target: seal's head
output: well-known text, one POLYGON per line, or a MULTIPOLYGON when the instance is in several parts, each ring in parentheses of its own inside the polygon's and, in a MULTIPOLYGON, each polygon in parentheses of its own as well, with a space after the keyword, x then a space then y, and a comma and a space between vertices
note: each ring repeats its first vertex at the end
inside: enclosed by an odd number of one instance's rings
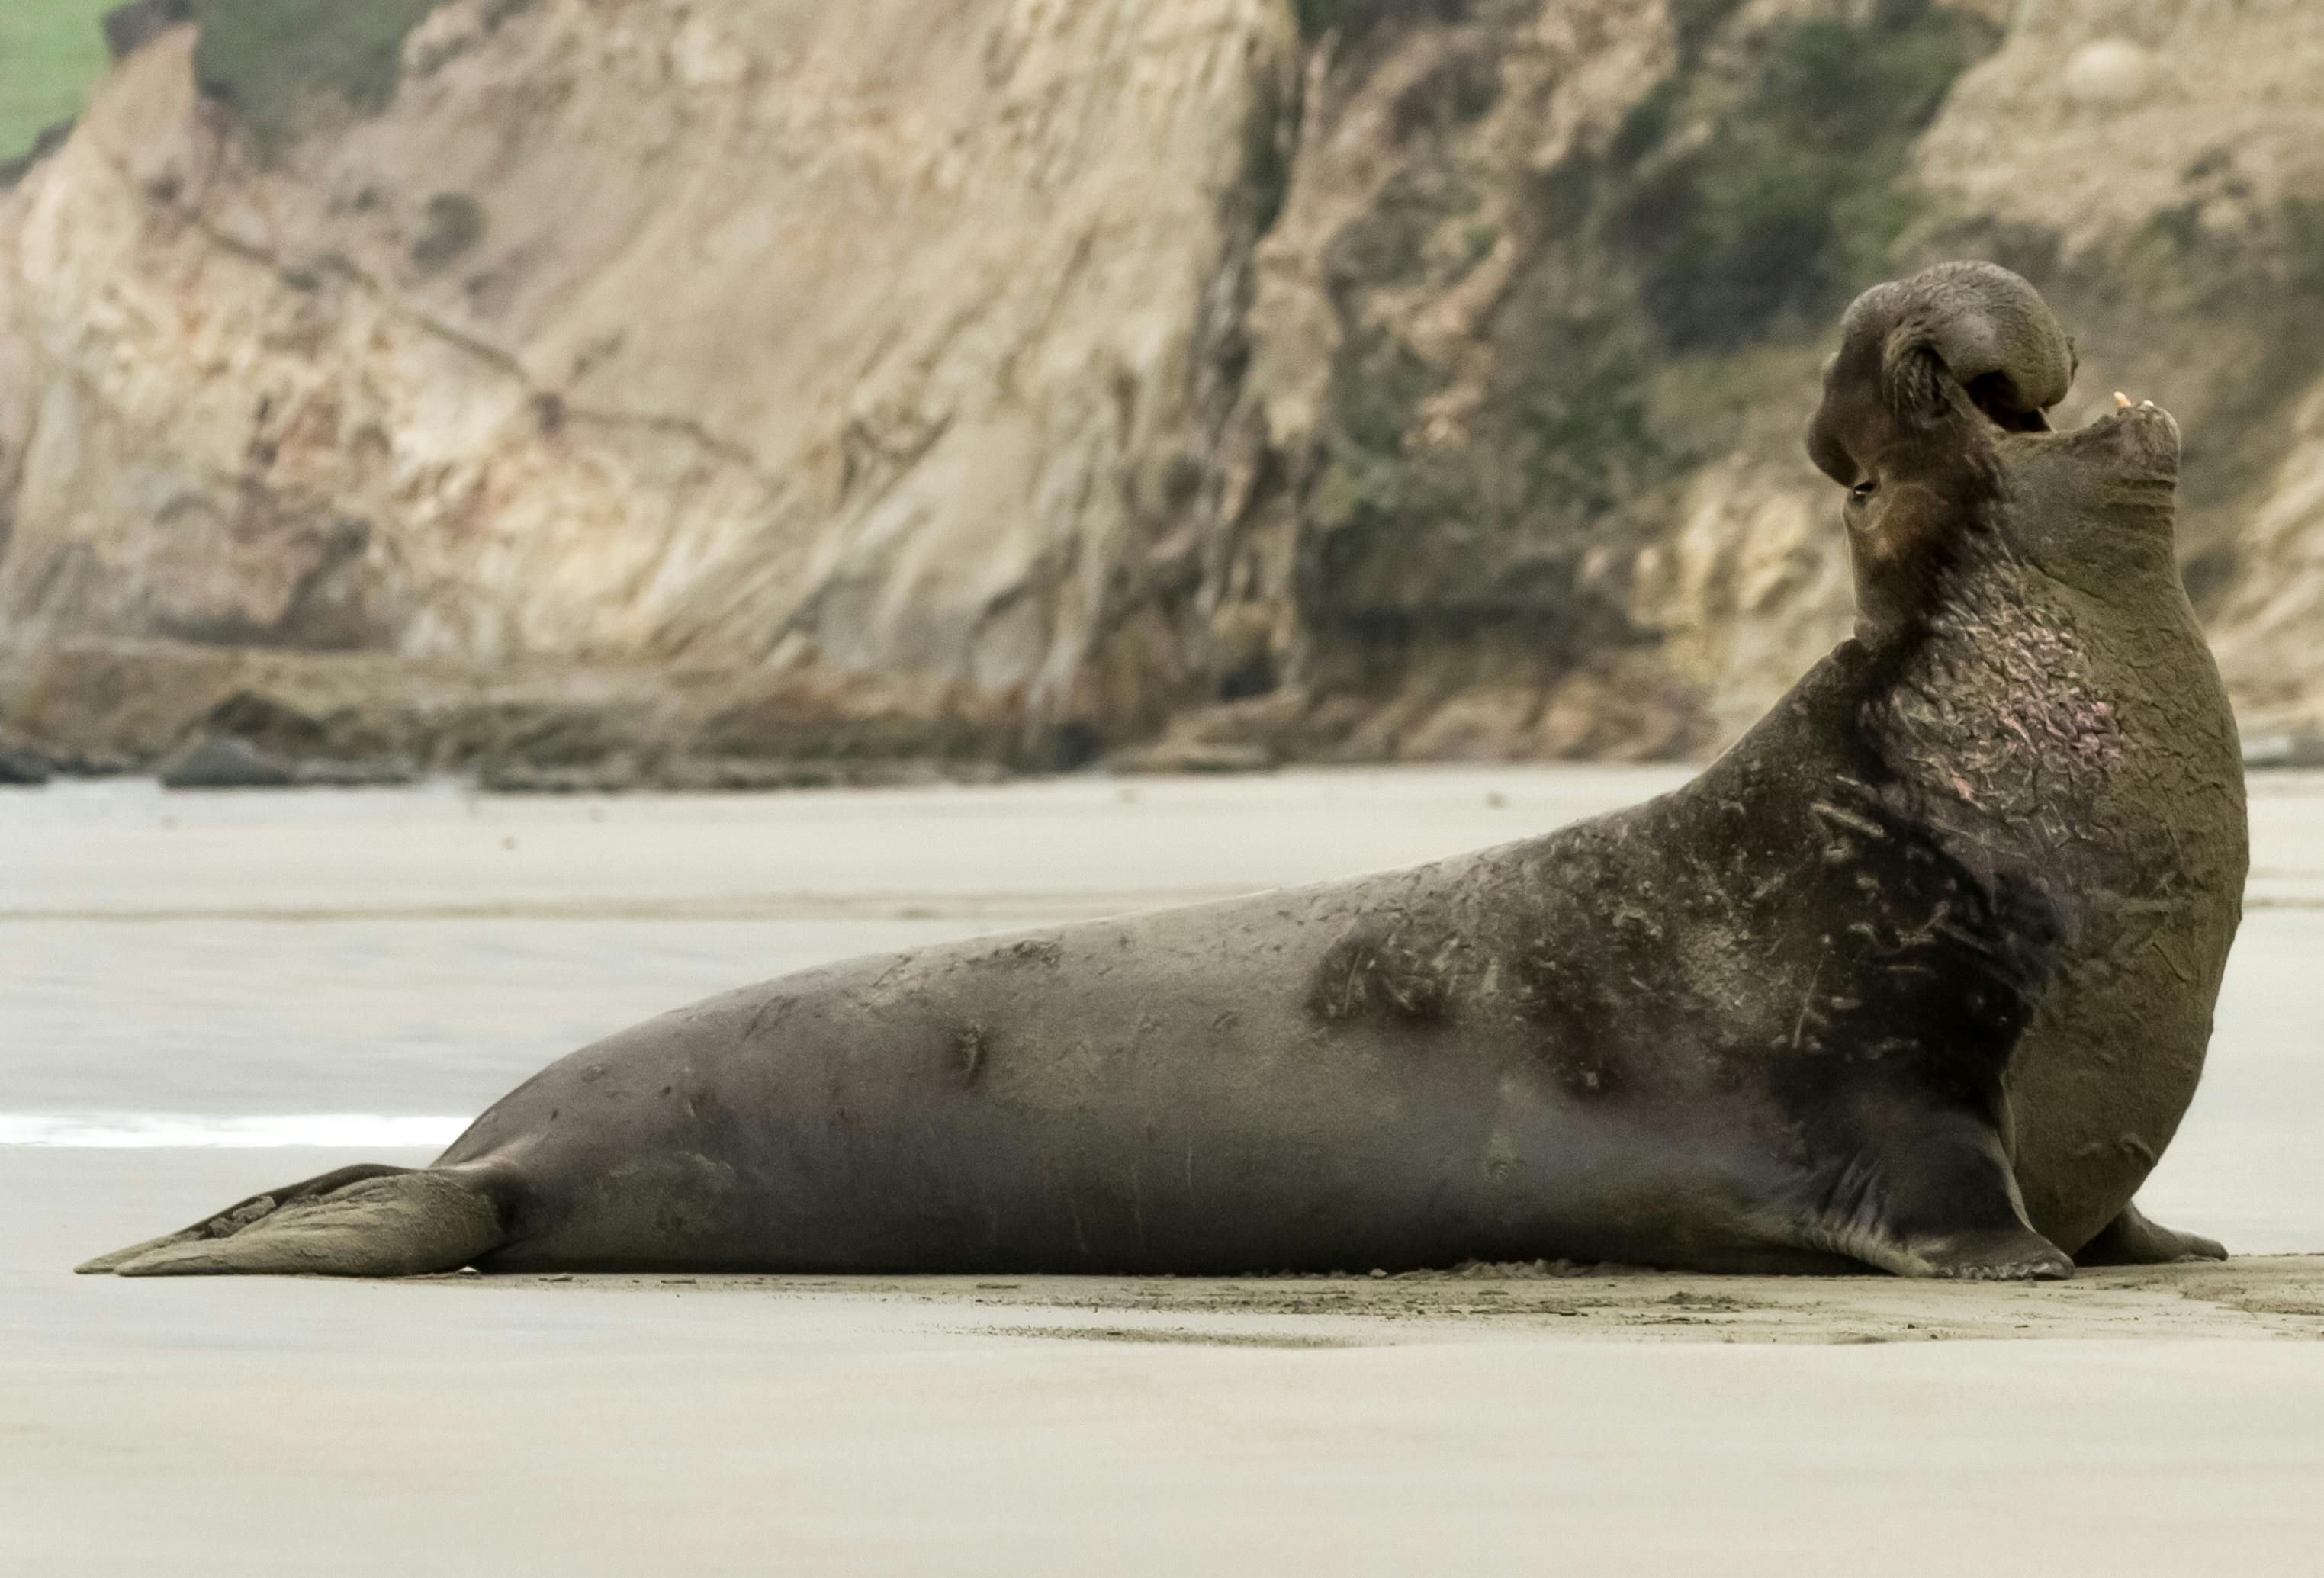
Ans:
POLYGON ((1925 607, 1943 570, 1982 545, 2000 547, 2069 581, 2129 572, 2171 577, 2170 527, 2179 449, 2176 424, 2155 406, 2128 404, 2074 434, 2052 433, 2047 414, 2069 392, 2077 367, 2073 345, 2033 286, 2015 273, 1987 263, 1950 262, 1864 292, 1844 316, 1840 347, 1823 366, 1823 399, 1808 429, 1808 450, 1817 466, 1849 491, 1846 513, 1861 622, 1869 633, 1913 618, 1925 607))

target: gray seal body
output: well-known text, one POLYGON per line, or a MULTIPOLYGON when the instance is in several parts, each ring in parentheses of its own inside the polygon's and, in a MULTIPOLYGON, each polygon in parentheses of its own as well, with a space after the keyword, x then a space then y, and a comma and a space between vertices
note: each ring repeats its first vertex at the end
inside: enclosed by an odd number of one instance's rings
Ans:
POLYGON ((2147 1224, 2128 1204, 2190 1096, 2241 894, 2244 811, 2232 722, 2171 561, 2176 426, 2148 406, 2058 436, 2039 417, 2063 389, 2055 326, 2024 281, 1982 265, 1953 265, 1859 301, 1830 369, 1810 451, 1844 485, 1863 621, 1766 719, 1691 784, 1629 811, 1411 871, 811 969, 666 1015, 573 1054, 510 1094, 427 1169, 351 1168, 273 1193, 83 1269, 127 1274, 592 1269, 1213 1272, 1416 1267, 1546 1257, 1712 1269, 2046 1278, 2069 1274, 2070 1254, 2157 1259, 2215 1247, 2147 1224))

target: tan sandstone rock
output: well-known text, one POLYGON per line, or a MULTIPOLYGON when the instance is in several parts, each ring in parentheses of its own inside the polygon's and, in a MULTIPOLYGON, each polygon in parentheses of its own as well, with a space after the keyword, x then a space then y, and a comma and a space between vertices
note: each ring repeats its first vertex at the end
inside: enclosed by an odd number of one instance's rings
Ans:
POLYGON ((270 154, 194 88, 191 27, 173 28, 113 73, 70 143, 0 208, 0 433, 13 527, 0 567, 0 630, 21 642, 53 633, 367 650, 453 662, 678 662, 890 677, 1033 719, 1069 716, 1127 548, 1199 459, 1210 299, 1232 285, 1247 123, 1290 63, 1289 16, 1264 0, 992 0, 945 5, 771 0, 724 8, 548 0, 493 25, 494 7, 468 0, 439 9, 406 41, 401 87, 376 117, 318 101, 299 135, 270 154))

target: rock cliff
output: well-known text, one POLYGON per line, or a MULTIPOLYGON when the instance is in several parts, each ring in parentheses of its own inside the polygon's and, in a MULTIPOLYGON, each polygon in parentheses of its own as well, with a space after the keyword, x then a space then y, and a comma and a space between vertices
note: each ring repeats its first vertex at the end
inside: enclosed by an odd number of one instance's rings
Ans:
POLYGON ((2292 735, 2324 718, 2324 21, 2296 0, 745 0, 714 8, 671 0, 147 0, 108 19, 118 60, 72 134, 0 194, 0 728, 70 763, 141 762, 220 734, 305 761, 481 768, 505 781, 770 782, 994 764, 1692 754, 1737 732, 1848 625, 1849 597, 1833 507, 1798 450, 1829 317, 1860 283, 1940 254, 1989 254, 2030 274, 2081 330, 2084 402, 2122 385, 2170 402, 2189 429, 2188 571, 2251 728, 2292 735))

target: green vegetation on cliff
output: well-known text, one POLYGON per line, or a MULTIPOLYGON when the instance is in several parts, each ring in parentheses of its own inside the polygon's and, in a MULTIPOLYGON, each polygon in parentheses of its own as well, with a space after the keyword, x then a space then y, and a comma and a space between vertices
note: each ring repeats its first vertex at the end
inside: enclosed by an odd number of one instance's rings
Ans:
MULTIPOLYGON (((227 105, 263 143, 278 144, 291 131, 300 103, 317 96, 332 96, 359 114, 377 113, 392 100, 401 79, 403 48, 412 30, 446 0, 186 0, 184 11, 199 28, 193 63, 203 90, 227 105)), ((106 64, 102 19, 120 0, 7 0, 0 8, 0 161, 22 153, 42 128, 77 114, 89 85, 106 64)), ((494 22, 522 9, 530 0, 500 0, 490 16, 494 22)))
MULTIPOLYGON (((1375 646, 1440 632, 1469 643, 1480 625, 1505 625, 1537 649, 1624 639, 1620 563, 1655 531, 1657 491, 1732 437, 1736 422, 1701 420, 1729 363, 1819 332, 1853 292, 1885 274, 1914 211, 1907 153, 1961 72, 1997 44, 1997 32, 1978 14, 1925 0, 1888 0, 1765 21, 1732 0, 1680 0, 1671 7, 1672 69, 1610 131, 1515 189, 1467 131, 1494 110, 1500 87, 1489 33, 1522 20, 1517 8, 1468 14, 1488 35, 1451 50, 1385 106, 1398 161, 1369 205, 1333 236, 1323 255, 1326 282, 1346 330, 1305 512, 1302 592, 1308 620, 1375 646), (1514 254, 1484 325, 1489 359, 1464 342, 1443 365, 1405 337, 1410 326, 1505 242, 1514 254), (1686 411, 1665 411, 1675 377, 1686 411)), ((1344 41, 1434 8, 1421 0, 1302 0, 1310 35, 1334 28, 1344 41)), ((1377 68, 1376 49, 1337 68, 1352 83, 1377 68)))
POLYGON ((13 158, 29 150, 41 129, 78 115, 88 86, 104 67, 106 53, 98 19, 117 0, 5 0, 0 6, 0 161, 13 158))
POLYGON ((1998 41, 1983 19, 1920 0, 1886 0, 1862 23, 1831 17, 1780 20, 1749 44, 1749 75, 1739 92, 1714 76, 1680 71, 1634 108, 1609 150, 1610 241, 1638 271, 1641 303, 1674 349, 1740 345, 1782 327, 1785 318, 1816 321, 1883 272, 1913 208, 1901 185, 1912 141, 1932 121, 1956 78, 1998 41))
POLYGON ((1337 32, 1343 44, 1353 43, 1384 23, 1397 21, 1457 21, 1466 8, 1465 0, 1293 0, 1294 9, 1303 35, 1312 40, 1337 32))
POLYGON ((290 133, 300 101, 315 94, 332 94, 359 113, 376 113, 391 101, 400 80, 404 41, 443 0, 194 0, 191 7, 199 32, 193 60, 197 78, 205 91, 227 104, 263 143, 276 143, 290 133))

